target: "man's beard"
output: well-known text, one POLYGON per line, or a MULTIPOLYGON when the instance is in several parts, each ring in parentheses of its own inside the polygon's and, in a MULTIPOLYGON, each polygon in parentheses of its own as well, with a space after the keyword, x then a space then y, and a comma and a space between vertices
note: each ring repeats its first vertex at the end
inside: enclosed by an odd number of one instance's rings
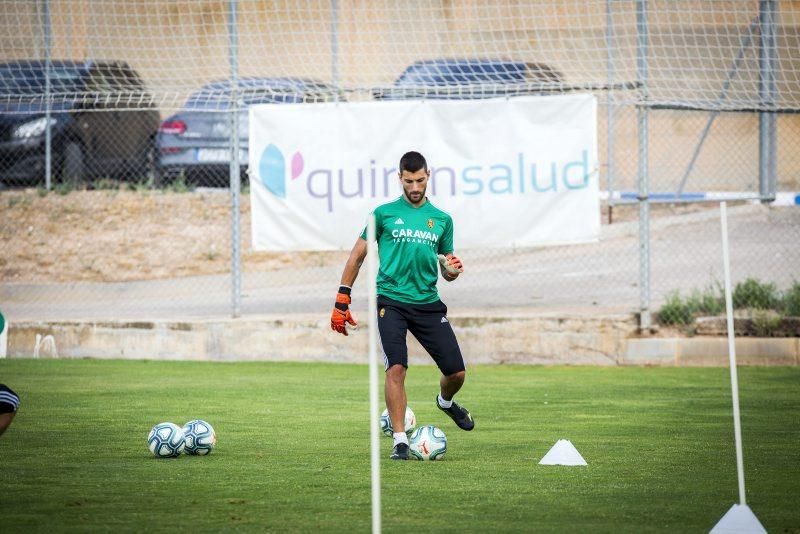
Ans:
POLYGON ((427 187, 423 189, 416 200, 414 200, 409 192, 404 190, 404 193, 409 202, 413 204, 418 202, 425 197, 425 195, 427 187))

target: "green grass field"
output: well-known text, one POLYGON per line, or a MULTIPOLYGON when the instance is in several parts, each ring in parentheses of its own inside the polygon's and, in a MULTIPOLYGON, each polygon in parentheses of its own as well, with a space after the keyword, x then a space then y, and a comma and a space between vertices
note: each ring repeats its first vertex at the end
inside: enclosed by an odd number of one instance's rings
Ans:
MULTIPOLYGON (((354 365, 63 360, 0 360, 0 380, 16 390, 23 404, 11 428, 0 438, 0 529, 4 532, 61 531, 370 531, 370 482, 367 367, 354 365), (217 429, 218 446, 209 457, 152 458, 146 446, 146 436, 153 424, 168 420, 180 425, 192 418, 206 419, 217 429)), ((407 381, 410 405, 421 424, 436 424, 448 435, 448 452, 443 462, 389 462, 391 439, 381 438, 384 531, 455 532, 551 531, 556 532, 707 532, 738 498, 728 369, 474 366, 459 400, 473 412, 477 428, 471 433, 461 431, 434 406, 438 371, 432 366, 411 367, 407 381), (571 440, 587 461, 588 467, 538 466, 538 461, 560 437, 571 440)), ((770 532, 800 532, 800 368, 739 368, 748 505, 770 532)))

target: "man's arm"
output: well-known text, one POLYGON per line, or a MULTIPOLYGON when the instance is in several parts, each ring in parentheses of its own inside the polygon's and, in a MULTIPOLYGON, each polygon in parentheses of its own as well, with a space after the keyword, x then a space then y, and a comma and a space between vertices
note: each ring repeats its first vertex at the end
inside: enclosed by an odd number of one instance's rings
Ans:
POLYGON ((341 278, 340 285, 350 287, 354 284, 367 253, 367 241, 359 237, 352 249, 349 257, 347 261, 341 278))
POLYGON ((348 335, 346 323, 357 326, 357 322, 353 317, 349 309, 351 301, 351 288, 357 277, 361 266, 366 256, 367 250, 367 241, 359 237, 356 242, 345 265, 335 303, 331 316, 331 329, 344 335, 348 335))

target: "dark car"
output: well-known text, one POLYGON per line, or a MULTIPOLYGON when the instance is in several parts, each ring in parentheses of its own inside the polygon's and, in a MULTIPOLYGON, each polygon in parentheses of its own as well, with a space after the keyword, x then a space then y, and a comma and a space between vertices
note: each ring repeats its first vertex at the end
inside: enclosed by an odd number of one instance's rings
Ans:
POLYGON ((406 99, 477 99, 497 97, 556 93, 564 90, 562 73, 545 64, 501 59, 463 58, 461 59, 435 59, 415 62, 406 69, 391 87, 373 90, 373 96, 377 99, 391 100, 406 99))
MULTIPOLYGON (((178 113, 169 117, 162 122, 157 139, 160 157, 160 166, 163 178, 168 179, 183 175, 191 182, 206 185, 227 186, 230 161, 230 114, 232 87, 228 79, 207 84, 191 95, 178 113)), ((322 102, 344 99, 333 87, 317 81, 298 78, 279 78, 252 77, 239 79, 237 83, 237 91, 240 104, 239 124, 240 162, 244 178, 248 162, 248 109, 250 105, 266 103, 285 103, 322 102)))
MULTIPOLYGON (((50 67, 51 100, 50 119, 52 150, 52 176, 54 181, 72 181, 102 177, 137 180, 149 179, 157 170, 155 138, 161 118, 141 78, 128 64, 118 61, 52 61, 50 67)), ((0 182, 10 185, 41 183, 45 175, 45 144, 47 121, 45 104, 46 84, 46 65, 44 61, 32 60, 0 64, 0 182)))

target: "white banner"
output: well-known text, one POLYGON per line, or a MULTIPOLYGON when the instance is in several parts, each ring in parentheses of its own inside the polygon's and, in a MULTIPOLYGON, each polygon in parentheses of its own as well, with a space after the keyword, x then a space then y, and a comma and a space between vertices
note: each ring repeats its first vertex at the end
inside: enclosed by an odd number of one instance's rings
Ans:
POLYGON ((591 94, 460 101, 430 100, 311 104, 268 104, 250 108, 249 161, 253 249, 274 251, 351 249, 364 227, 367 214, 378 205, 398 198, 403 192, 396 172, 399 159, 406 151, 417 150, 425 156, 432 173, 427 192, 430 201, 453 216, 455 248, 531 246, 597 241, 600 224, 598 184, 596 100, 591 94))

